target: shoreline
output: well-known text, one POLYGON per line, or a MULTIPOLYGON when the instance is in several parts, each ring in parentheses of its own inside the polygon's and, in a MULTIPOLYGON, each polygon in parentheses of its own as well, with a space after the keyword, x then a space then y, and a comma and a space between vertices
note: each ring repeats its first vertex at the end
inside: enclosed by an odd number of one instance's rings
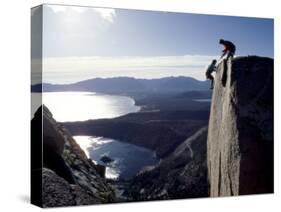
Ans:
POLYGON ((134 176, 142 170, 148 166, 154 166, 159 163, 160 159, 156 154, 155 151, 148 148, 116 139, 99 136, 73 136, 76 142, 86 154, 88 158, 92 160, 95 164, 100 165, 105 167, 105 178, 109 180, 119 180, 117 179, 129 180, 133 176, 134 176), (125 171, 124 166, 129 168, 133 165, 122 161, 122 159, 129 161, 126 157, 126 152, 128 147, 133 148, 129 151, 133 151, 140 159, 144 157, 139 157, 143 154, 150 155, 149 159, 145 157, 148 160, 139 160, 144 161, 136 166, 140 168, 135 172, 130 173, 125 171), (112 161, 107 163, 100 160, 104 155, 112 159, 112 161), (103 149, 104 147, 104 151, 100 151, 99 149, 103 149), (112 148, 112 151, 107 152, 112 148), (122 173, 126 175, 122 176, 122 173), (94 157, 90 157, 94 155, 94 157))

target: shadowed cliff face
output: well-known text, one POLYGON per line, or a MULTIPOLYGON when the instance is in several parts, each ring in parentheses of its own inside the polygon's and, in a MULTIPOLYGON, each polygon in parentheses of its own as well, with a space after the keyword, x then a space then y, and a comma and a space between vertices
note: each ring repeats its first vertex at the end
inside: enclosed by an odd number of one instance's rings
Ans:
POLYGON ((224 61, 219 64, 215 79, 215 85, 213 93, 209 123, 207 148, 208 166, 208 171, 210 187, 210 196, 225 196, 264 193, 273 193, 273 60, 269 58, 264 58, 253 56, 236 58, 232 61, 224 61))
POLYGON ((42 142, 41 133, 42 122, 43 124, 43 155, 42 184, 42 207, 51 207, 75 205, 82 205, 91 204, 106 203, 115 201, 115 195, 113 189, 108 185, 103 177, 104 171, 100 167, 96 165, 88 158, 80 147, 65 128, 54 120, 50 111, 44 106, 38 109, 31 123, 33 142, 42 142))

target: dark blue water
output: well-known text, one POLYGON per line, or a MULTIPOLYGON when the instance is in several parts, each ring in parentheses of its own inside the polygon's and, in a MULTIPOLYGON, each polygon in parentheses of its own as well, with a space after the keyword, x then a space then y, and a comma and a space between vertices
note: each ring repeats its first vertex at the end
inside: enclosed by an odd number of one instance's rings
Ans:
POLYGON ((92 160, 96 163, 104 165, 107 167, 106 172, 106 178, 119 178, 127 179, 132 177, 138 173, 143 167, 148 166, 154 165, 159 162, 159 159, 156 157, 154 152, 148 149, 127 143, 118 141, 117 140, 100 137, 82 136, 74 136, 75 139, 81 147, 92 160), (113 160, 112 162, 106 163, 101 160, 102 156, 106 156, 113 160))

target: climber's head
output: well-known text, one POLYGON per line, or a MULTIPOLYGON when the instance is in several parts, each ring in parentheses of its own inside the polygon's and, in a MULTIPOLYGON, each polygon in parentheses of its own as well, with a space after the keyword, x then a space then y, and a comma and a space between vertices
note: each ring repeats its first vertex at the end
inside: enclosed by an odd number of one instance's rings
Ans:
POLYGON ((212 62, 214 64, 216 64, 217 60, 214 59, 212 62))
POLYGON ((220 44, 223 44, 224 42, 223 38, 222 40, 221 38, 219 41, 220 44))

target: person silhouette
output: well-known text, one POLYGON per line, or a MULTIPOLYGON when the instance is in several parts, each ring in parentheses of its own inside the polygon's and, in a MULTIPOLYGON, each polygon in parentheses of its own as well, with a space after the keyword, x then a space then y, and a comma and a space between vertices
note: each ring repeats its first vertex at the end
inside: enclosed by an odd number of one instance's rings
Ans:
POLYGON ((229 60, 227 59, 231 57, 232 58, 233 58, 236 50, 236 46, 231 42, 226 40, 220 39, 219 41, 219 45, 220 44, 224 46, 224 50, 221 52, 223 53, 220 58, 223 58, 227 53, 227 55, 226 59, 229 60))
POLYGON ((213 72, 216 72, 217 67, 216 66, 216 62, 218 62, 214 59, 210 65, 208 67, 206 71, 206 79, 212 80, 211 81, 211 85, 210 89, 213 89, 214 85, 214 77, 212 75, 213 72))

